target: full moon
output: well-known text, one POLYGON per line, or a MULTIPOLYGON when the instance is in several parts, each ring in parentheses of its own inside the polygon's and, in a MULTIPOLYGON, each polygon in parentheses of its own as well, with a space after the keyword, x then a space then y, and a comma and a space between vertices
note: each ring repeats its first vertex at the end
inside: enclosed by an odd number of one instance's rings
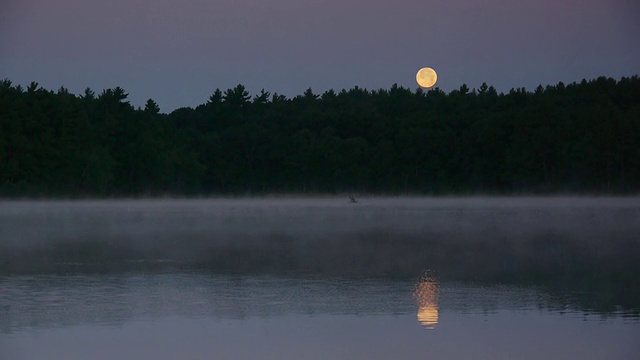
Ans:
POLYGON ((427 67, 423 67, 417 72, 416 76, 416 80, 418 84, 422 87, 427 88, 432 87, 437 81, 437 74, 433 68, 427 67))

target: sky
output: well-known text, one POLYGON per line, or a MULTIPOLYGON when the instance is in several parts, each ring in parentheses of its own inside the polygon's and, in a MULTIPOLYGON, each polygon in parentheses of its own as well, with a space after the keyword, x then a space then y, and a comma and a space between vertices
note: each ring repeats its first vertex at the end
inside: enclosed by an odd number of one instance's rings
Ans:
POLYGON ((447 92, 466 84, 470 88, 477 88, 484 82, 502 92, 521 87, 532 90, 538 85, 552 85, 562 81, 566 83, 604 76, 616 78, 640 74, 640 1, 634 0, 349 0, 0 0, 0 77, 25 86, 34 80, 47 89, 56 90, 62 86, 79 95, 88 87, 97 92, 118 86, 124 88, 133 106, 142 106, 149 97, 157 102, 163 112, 204 103, 217 87, 224 91, 242 83, 253 96, 262 89, 291 97, 302 94, 309 87, 318 95, 331 88, 337 91, 357 86, 369 89, 390 88, 394 83, 416 90, 415 74, 422 66, 430 66, 438 72, 438 87, 447 92))

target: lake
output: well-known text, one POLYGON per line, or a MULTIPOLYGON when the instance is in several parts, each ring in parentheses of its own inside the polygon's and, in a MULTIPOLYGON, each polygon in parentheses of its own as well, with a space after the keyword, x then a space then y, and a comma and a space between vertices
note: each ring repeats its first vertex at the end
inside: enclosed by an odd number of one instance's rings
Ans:
POLYGON ((360 198, 354 205, 345 198, 270 198, 249 199, 54 201, 0 201, 0 359, 210 359, 540 359, 633 359, 640 348, 640 198, 557 197, 553 198, 360 198))

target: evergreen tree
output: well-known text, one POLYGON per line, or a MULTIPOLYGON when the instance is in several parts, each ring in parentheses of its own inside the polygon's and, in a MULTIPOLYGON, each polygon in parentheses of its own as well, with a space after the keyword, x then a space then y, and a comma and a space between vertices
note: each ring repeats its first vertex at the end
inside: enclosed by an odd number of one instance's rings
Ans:
POLYGON ((132 107, 123 88, 104 89, 97 97, 89 87, 78 97, 63 87, 51 92, 33 82, 25 89, 7 79, 0 81, 0 196, 150 196, 164 193, 187 194, 294 192, 353 192, 437 194, 462 193, 553 193, 557 192, 634 193, 640 189, 640 79, 635 76, 616 80, 603 77, 577 83, 538 86, 532 93, 517 87, 505 94, 485 83, 472 90, 465 84, 447 94, 438 88, 412 91, 395 84, 389 89, 369 90, 357 87, 317 95, 309 88, 293 99, 263 90, 252 98, 242 84, 222 92, 217 88, 205 104, 193 108, 182 108, 165 115, 151 98, 140 111, 132 107))

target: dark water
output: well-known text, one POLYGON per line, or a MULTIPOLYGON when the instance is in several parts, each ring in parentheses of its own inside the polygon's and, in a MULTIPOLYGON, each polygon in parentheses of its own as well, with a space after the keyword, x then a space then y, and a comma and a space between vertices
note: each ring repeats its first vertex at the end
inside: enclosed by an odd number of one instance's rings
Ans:
POLYGON ((308 359, 537 358, 634 359, 640 350, 640 206, 639 198, 467 199, 360 199, 359 204, 349 204, 344 198, 321 199, 193 200, 44 202, 0 202, 0 359, 101 359, 124 358, 155 359, 308 359))

